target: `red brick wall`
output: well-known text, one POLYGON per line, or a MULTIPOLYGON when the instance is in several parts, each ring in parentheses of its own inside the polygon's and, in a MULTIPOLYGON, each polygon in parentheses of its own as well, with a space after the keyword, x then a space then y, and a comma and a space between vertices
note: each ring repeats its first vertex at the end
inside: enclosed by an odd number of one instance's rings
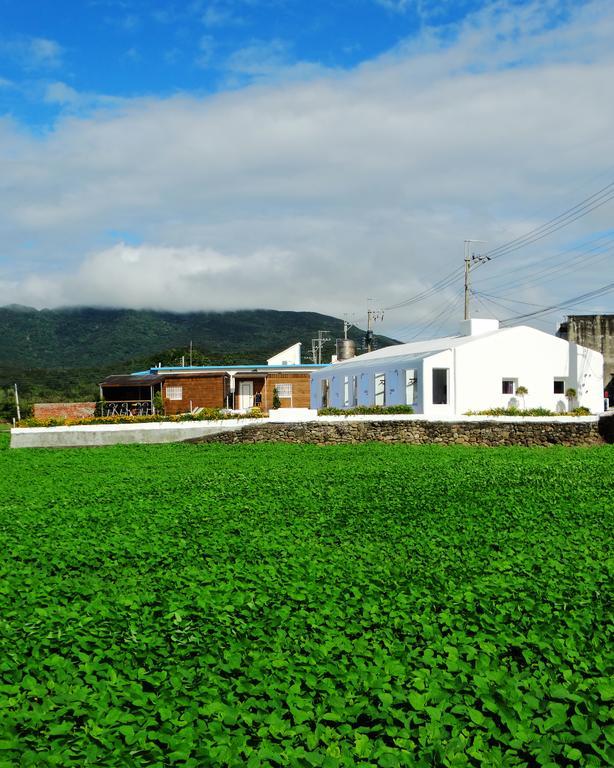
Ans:
POLYGON ((33 414, 36 419, 75 419, 88 418, 94 416, 95 406, 95 402, 81 402, 79 403, 36 403, 33 407, 33 414))
POLYGON ((266 396, 263 392, 263 409, 268 410, 272 408, 274 387, 278 384, 288 383, 292 385, 292 400, 281 398, 281 407, 309 408, 310 404, 310 373, 294 374, 276 373, 267 375, 266 386, 266 396))
POLYGON ((224 374, 219 375, 199 377, 193 376, 174 376, 166 378, 163 388, 165 413, 170 415, 189 412, 191 400, 193 410, 198 407, 211 408, 225 408, 225 389, 224 374), (182 386, 182 400, 169 400, 166 395, 167 387, 182 386))

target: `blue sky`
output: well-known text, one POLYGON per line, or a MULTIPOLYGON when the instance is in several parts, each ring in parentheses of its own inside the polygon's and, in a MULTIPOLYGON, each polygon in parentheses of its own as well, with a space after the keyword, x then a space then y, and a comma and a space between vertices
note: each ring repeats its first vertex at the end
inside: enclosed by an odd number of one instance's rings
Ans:
MULTIPOLYGON (((387 313, 381 330, 405 339, 430 322, 429 333, 452 331, 461 312, 462 285, 457 279, 420 302, 405 302, 462 264, 464 239, 481 239, 492 249, 544 223, 614 179, 614 103, 610 95, 614 74, 614 7, 610 0, 503 0, 461 3, 423 0, 351 0, 313 4, 296 0, 223 0, 174 3, 115 0, 0 1, 0 304, 16 302, 39 307, 84 304, 187 310, 256 307, 312 310, 364 319, 368 296, 376 307, 402 306, 387 313)), ((475 286, 521 313, 529 305, 545 306, 605 284, 604 270, 614 254, 612 202, 553 235, 487 264, 475 276, 475 286)), ((552 328, 559 317, 554 313, 542 322, 552 328)))
POLYGON ((301 0, 197 0, 174 3, 150 2, 146 0, 57 0, 52 3, 41 0, 0 0, 0 76, 12 85, 0 90, 0 108, 35 130, 49 124, 60 112, 77 109, 70 89, 82 94, 127 98, 183 92, 201 94, 239 88, 259 80, 275 78, 277 71, 296 68, 296 77, 302 77, 321 67, 332 70, 347 70, 387 52, 406 40, 417 39, 426 25, 444 31, 489 2, 482 0, 458 0, 454 2, 405 2, 401 0, 332 0, 314 3, 301 0))

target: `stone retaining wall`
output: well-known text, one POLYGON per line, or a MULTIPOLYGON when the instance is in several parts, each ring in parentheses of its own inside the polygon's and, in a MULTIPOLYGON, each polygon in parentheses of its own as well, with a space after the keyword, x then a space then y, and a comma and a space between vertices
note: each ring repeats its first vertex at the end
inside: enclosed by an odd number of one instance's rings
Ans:
POLYGON ((201 439, 196 442, 248 443, 275 442, 323 444, 321 445, 362 443, 371 441, 393 443, 450 445, 455 444, 496 446, 509 445, 542 446, 558 445, 571 446, 601 445, 605 442, 614 442, 614 417, 607 417, 600 420, 570 422, 550 421, 529 422, 525 420, 516 422, 476 421, 441 422, 418 420, 388 421, 351 421, 292 423, 260 423, 246 427, 235 433, 224 433, 201 439))

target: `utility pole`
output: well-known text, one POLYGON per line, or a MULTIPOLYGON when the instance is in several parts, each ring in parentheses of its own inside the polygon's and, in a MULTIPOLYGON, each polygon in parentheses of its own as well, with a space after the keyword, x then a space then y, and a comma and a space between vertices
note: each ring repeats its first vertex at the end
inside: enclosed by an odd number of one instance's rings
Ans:
MULTIPOLYGON (((365 339, 367 351, 367 353, 373 351, 373 339, 374 335, 373 330, 373 323, 384 318, 384 314, 383 310, 374 310, 368 307, 367 318, 367 331, 365 339)), ((372 301, 372 299, 368 299, 367 301, 372 301)))
POLYGON ((343 327, 344 339, 347 340, 348 336, 348 331, 357 324, 355 320, 350 321, 348 318, 350 316, 346 313, 343 317, 344 317, 343 322, 343 327))
POLYGON ((321 364, 322 360, 322 350, 325 343, 331 341, 331 337, 325 336, 330 332, 327 330, 318 330, 318 335, 317 339, 312 339, 312 351, 311 355, 312 359, 315 364, 321 364))
POLYGON ((464 320, 470 319, 470 272, 472 264, 479 263, 483 263, 490 260, 490 257, 473 254, 469 255, 469 245, 472 243, 482 243, 487 242, 482 240, 466 239, 464 242, 464 320))
POLYGON ((17 383, 14 384, 15 400, 16 406, 17 420, 19 421, 21 420, 21 416, 18 391, 17 383))

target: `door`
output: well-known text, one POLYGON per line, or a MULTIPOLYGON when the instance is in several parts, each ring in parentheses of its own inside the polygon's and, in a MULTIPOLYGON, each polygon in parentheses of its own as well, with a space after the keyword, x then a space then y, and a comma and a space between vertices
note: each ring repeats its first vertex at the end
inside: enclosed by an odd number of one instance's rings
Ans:
POLYGON ((249 409, 253 407, 253 381, 239 381, 239 409, 249 409))

